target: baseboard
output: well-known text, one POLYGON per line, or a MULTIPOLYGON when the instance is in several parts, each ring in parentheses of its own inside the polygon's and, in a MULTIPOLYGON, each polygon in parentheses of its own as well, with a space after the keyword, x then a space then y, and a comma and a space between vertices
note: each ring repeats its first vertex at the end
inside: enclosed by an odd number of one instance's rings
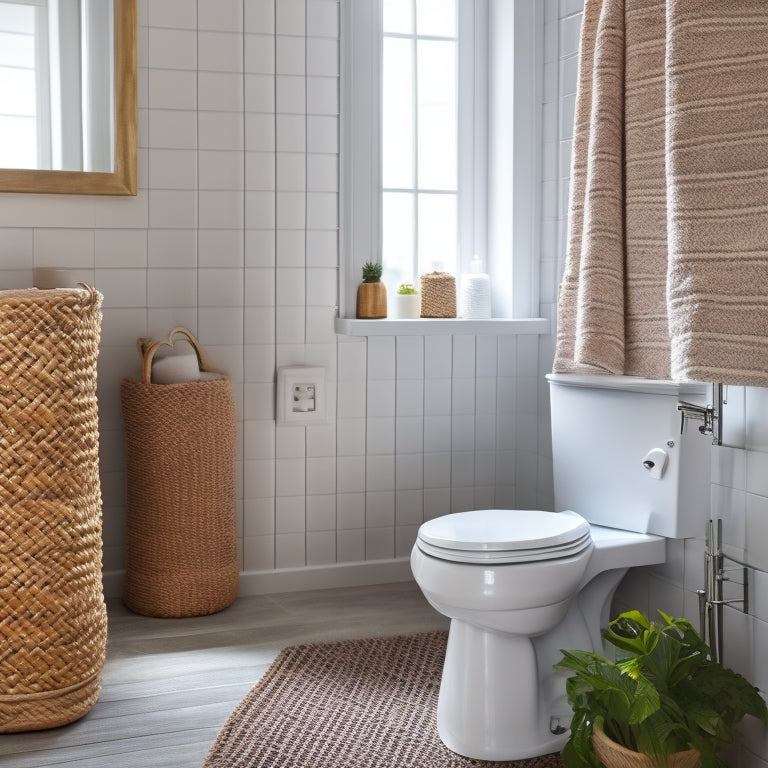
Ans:
MULTIPOLYGON (((364 586, 413 580, 409 558, 356 562, 298 568, 240 572, 238 596, 269 594, 344 587, 364 586)), ((120 598, 123 592, 125 577, 124 571, 111 571, 103 573, 104 594, 106 598, 120 598)))

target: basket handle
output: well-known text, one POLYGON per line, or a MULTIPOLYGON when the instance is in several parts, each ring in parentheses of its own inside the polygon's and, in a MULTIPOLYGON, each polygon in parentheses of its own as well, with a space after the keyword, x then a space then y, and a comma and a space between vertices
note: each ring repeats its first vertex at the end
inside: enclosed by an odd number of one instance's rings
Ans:
POLYGON ((196 337, 185 327, 177 326, 170 331, 166 339, 162 340, 155 340, 148 338, 139 338, 136 343, 142 362, 142 380, 144 384, 151 384, 151 368, 154 357, 159 348, 163 346, 173 347, 173 337, 179 333, 185 335, 192 345, 198 360, 199 369, 204 372, 223 373, 222 371, 213 366, 207 354, 196 337))

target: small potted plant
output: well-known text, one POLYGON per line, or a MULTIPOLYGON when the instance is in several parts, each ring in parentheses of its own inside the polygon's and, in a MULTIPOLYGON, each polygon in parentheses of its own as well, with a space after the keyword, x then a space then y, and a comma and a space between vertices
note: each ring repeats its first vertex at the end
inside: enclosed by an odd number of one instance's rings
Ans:
POLYGON ((401 283, 392 299, 392 310, 391 317, 398 319, 418 319, 420 316, 420 297, 416 288, 410 283, 401 283))
POLYGON ((385 285, 381 282, 382 270, 382 264, 367 261, 362 268, 363 282, 358 286, 356 316, 360 319, 378 319, 387 317, 387 298, 385 285))
POLYGON ((617 649, 615 663, 595 653, 576 650, 562 651, 564 658, 554 667, 575 673, 566 682, 567 695, 574 712, 569 740, 562 751, 567 768, 612 766, 701 766, 705 768, 722 768, 721 748, 736 739, 736 726, 747 713, 768 724, 766 705, 756 689, 744 677, 713 660, 710 649, 686 619, 672 618, 660 612, 661 624, 650 622, 639 610, 621 613, 603 632, 604 639, 617 649))

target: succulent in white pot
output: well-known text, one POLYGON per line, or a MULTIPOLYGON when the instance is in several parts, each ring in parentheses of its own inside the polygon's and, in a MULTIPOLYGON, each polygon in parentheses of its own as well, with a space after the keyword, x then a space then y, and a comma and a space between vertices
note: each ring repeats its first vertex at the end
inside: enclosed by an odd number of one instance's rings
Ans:
POLYGON ((420 316, 420 295, 412 283, 401 283, 396 292, 392 297, 391 306, 390 317, 396 319, 418 319, 420 316))

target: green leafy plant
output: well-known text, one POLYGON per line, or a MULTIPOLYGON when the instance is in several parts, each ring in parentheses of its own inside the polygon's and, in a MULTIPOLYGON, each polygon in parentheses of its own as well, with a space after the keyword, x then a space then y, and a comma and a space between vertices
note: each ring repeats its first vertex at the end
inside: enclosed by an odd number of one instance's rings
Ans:
POLYGON ((417 289, 410 283, 401 283, 397 290, 397 294, 402 295, 417 295, 418 293, 417 289))
POLYGON ((373 283, 380 282, 382 274, 383 268, 381 264, 368 261, 362 266, 362 277, 364 283, 373 283))
POLYGON ((662 766, 667 755, 693 748, 700 752, 702 768, 721 768, 725 765, 718 755, 722 747, 736 739, 735 727, 747 713, 768 723, 766 705, 756 689, 744 677, 713 660, 711 651, 687 620, 668 616, 660 611, 661 624, 650 622, 639 610, 621 613, 603 632, 604 639, 616 648, 616 662, 594 653, 577 650, 563 650, 563 659, 554 666, 574 673, 566 682, 567 696, 573 710, 570 738, 562 752, 567 768, 601 767, 592 749, 591 738, 593 727, 598 725, 609 738, 629 749, 649 755, 662 766))

